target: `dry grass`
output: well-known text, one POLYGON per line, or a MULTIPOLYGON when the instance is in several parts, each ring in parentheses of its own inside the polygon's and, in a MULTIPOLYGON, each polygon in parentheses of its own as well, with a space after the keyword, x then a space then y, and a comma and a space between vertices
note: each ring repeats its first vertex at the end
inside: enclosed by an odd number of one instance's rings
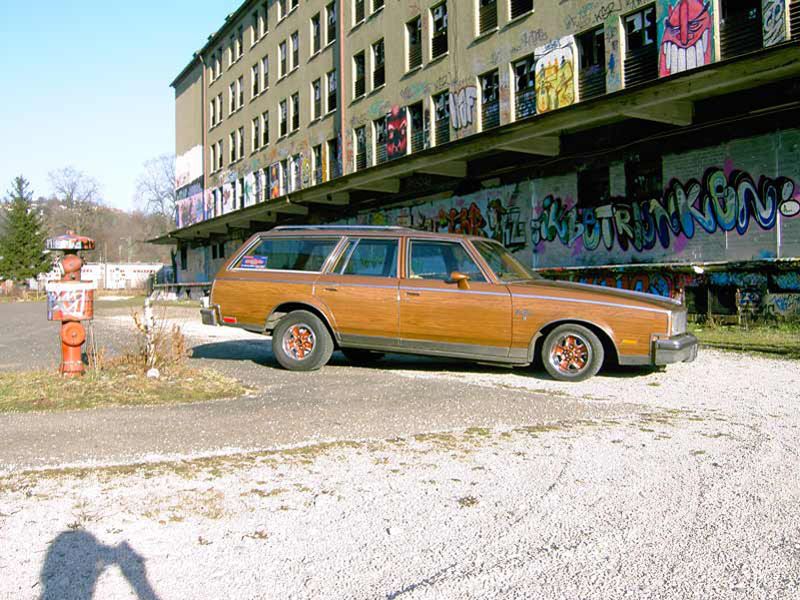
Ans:
POLYGON ((700 325, 693 325, 692 331, 704 346, 722 349, 781 355, 793 358, 800 358, 800 325, 790 323, 769 325, 769 324, 754 325, 746 329, 740 326, 728 326, 712 323, 700 325))
POLYGON ((199 370, 181 366, 170 370, 159 379, 149 379, 140 371, 124 364, 117 364, 98 371, 89 371, 83 378, 65 379, 50 371, 14 372, 0 374, 0 412, 58 411, 96 408, 108 406, 142 406, 162 404, 174 404, 236 397, 247 391, 237 380, 208 369, 199 370))

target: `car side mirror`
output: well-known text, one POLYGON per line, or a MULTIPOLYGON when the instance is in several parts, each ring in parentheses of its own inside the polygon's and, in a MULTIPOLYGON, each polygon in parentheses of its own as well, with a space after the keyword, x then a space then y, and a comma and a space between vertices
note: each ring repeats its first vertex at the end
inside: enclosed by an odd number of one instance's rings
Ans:
POLYGON ((459 272, 455 271, 450 274, 450 283, 456 283, 459 289, 464 290, 470 289, 469 284, 470 277, 466 274, 459 272))

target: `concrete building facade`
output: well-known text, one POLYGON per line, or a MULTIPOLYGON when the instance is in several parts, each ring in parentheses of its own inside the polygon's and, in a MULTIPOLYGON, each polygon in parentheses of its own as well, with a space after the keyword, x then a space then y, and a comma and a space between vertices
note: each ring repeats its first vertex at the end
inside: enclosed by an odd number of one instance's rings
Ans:
POLYGON ((205 44, 175 80, 178 211, 175 230, 160 241, 179 245, 179 277, 187 282, 208 280, 245 236, 281 223, 371 223, 480 234, 499 239, 542 274, 686 298, 694 312, 737 312, 744 307, 781 316, 800 312, 800 2, 785 0, 620 0, 609 1, 451 0, 270 0, 244 3, 205 44))

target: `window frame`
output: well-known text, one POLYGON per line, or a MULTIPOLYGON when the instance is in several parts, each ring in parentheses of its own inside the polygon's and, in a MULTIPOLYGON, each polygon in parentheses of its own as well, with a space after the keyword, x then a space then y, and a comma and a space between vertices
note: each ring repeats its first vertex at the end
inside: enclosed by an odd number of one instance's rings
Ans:
POLYGON ((336 255, 332 261, 326 274, 335 275, 345 277, 366 277, 384 280, 400 280, 401 264, 400 258, 401 256, 402 240, 401 236, 393 237, 368 236, 349 236, 345 237, 341 244, 341 250, 336 255), (344 273, 359 245, 365 240, 374 241, 384 241, 395 242, 396 246, 394 261, 394 275, 369 275, 353 273, 344 273), (348 246, 350 242, 354 242, 352 246, 348 246))
POLYGON ((338 254, 337 250, 342 242, 343 236, 338 235, 322 236, 292 235, 294 236, 283 235, 279 236, 261 235, 254 238, 251 243, 242 249, 229 264, 227 271, 244 272, 265 272, 286 273, 319 274, 325 273, 329 268, 332 257, 338 254), (267 267, 263 269, 248 269, 238 266, 244 256, 262 242, 267 240, 300 240, 304 241, 311 240, 329 240, 334 242, 333 246, 328 254, 325 258, 320 269, 315 271, 311 270, 285 269, 273 269, 267 267))
MULTIPOLYGON (((428 238, 409 236, 406 240, 405 255, 407 258, 401 278, 406 281, 420 281, 454 283, 449 279, 435 279, 411 278, 411 269, 413 258, 413 242, 427 243, 432 244, 451 244, 460 246, 465 253, 472 261, 477 268, 478 272, 483 276, 483 281, 478 281, 471 278, 468 280, 472 283, 485 283, 490 284, 495 283, 494 277, 484 269, 483 260, 476 256, 470 247, 462 241, 436 238, 428 238)), ((470 291, 468 290, 462 290, 455 288, 459 291, 470 291)))

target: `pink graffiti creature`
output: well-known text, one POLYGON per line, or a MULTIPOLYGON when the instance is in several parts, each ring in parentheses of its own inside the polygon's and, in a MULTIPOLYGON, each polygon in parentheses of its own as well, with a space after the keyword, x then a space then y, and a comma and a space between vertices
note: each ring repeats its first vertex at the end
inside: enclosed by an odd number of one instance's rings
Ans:
POLYGON ((387 154, 390 159, 405 155, 407 150, 407 135, 406 137, 407 124, 406 109, 396 106, 392 108, 387 120, 387 154))
POLYGON ((706 65, 711 62, 712 26, 712 18, 710 12, 710 4, 708 0, 678 0, 675 4, 669 7, 667 16, 665 20, 660 53, 660 76, 667 76, 706 65))

